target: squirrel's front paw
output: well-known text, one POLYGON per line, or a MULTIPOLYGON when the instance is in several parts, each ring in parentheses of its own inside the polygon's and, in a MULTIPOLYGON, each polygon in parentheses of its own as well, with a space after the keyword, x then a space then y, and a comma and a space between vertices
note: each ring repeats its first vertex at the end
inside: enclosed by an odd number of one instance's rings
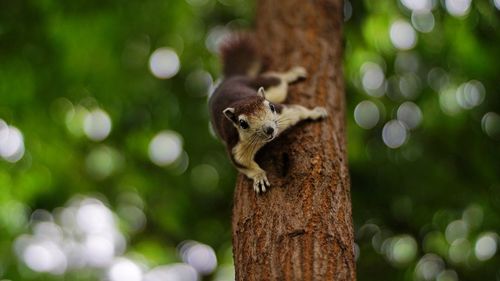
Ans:
POLYGON ((327 117, 328 115, 328 114, 327 110, 323 107, 315 107, 312 111, 310 118, 314 120, 327 117))
POLYGON ((253 187, 255 192, 257 193, 264 192, 266 191, 266 187, 270 187, 270 184, 268 180, 265 172, 263 172, 258 174, 253 177, 253 187))

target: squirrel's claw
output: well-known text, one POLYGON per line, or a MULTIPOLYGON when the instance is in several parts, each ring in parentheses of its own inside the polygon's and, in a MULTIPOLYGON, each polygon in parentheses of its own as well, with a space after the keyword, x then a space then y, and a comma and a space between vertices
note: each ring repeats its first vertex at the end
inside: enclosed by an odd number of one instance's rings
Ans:
POLYGON ((258 193, 262 192, 266 192, 266 187, 270 187, 270 184, 267 178, 265 172, 254 177, 253 187, 255 192, 258 193))

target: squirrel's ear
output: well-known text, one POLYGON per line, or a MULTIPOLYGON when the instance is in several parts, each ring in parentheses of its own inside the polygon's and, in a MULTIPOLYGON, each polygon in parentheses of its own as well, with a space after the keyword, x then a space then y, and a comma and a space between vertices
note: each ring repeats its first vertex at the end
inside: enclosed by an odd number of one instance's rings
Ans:
POLYGON ((263 87, 260 87, 258 90, 257 94, 262 97, 265 98, 265 92, 263 87))
POLYGON ((235 119, 237 119, 235 113, 235 109, 230 107, 227 108, 222 111, 226 118, 227 118, 234 123, 238 120, 235 119))

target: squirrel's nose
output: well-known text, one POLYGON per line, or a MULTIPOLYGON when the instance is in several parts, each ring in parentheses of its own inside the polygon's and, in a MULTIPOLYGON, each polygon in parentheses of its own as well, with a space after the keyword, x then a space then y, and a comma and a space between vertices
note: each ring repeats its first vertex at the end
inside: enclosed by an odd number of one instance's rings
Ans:
POLYGON ((266 127, 265 129, 265 133, 268 135, 272 135, 274 132, 274 128, 270 127, 266 127))

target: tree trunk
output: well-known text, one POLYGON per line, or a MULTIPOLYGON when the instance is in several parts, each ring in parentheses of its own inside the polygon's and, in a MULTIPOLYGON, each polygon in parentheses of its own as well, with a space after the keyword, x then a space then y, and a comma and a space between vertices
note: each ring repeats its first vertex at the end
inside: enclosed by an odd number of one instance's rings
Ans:
POLYGON ((236 280, 253 281, 276 280, 318 281, 343 280, 355 280, 354 244, 345 138, 345 103, 342 72, 342 46, 343 0, 258 0, 256 20, 258 43, 264 54, 272 58, 270 70, 286 70, 294 66, 303 66, 310 72, 307 79, 290 87, 287 103, 297 103, 308 107, 325 106, 329 112, 329 117, 324 121, 303 122, 292 128, 282 136, 262 149, 256 157, 257 161, 266 172, 272 186, 266 193, 258 195, 254 192, 250 181, 241 174, 238 178, 234 201, 232 229, 236 280))

